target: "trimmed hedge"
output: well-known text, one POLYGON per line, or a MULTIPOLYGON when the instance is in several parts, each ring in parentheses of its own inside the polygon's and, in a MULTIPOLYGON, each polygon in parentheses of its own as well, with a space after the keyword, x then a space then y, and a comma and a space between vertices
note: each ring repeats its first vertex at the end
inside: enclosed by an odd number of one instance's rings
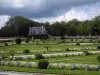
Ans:
POLYGON ((16 38, 15 41, 16 44, 21 44, 21 40, 22 42, 21 38, 16 38))
POLYGON ((47 68, 49 64, 50 63, 46 60, 40 60, 38 63, 38 68, 41 69, 47 69, 47 68))
POLYGON ((44 59, 44 55, 43 57, 42 54, 38 53, 36 55, 35 53, 35 58, 38 59, 44 59))
POLYGON ((22 52, 26 54, 30 53, 30 50, 29 49, 26 49, 22 52))

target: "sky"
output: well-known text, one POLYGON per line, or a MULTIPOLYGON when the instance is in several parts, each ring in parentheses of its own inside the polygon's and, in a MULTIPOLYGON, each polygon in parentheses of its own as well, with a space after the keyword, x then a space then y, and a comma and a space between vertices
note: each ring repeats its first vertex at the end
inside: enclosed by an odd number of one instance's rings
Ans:
POLYGON ((81 21, 90 20, 95 17, 99 15, 100 15, 100 0, 0 0, 0 28, 4 26, 6 22, 11 16, 23 16, 30 19, 40 22, 48 22, 46 21, 53 23, 51 22, 62 21, 68 21, 73 19, 77 19, 81 21))

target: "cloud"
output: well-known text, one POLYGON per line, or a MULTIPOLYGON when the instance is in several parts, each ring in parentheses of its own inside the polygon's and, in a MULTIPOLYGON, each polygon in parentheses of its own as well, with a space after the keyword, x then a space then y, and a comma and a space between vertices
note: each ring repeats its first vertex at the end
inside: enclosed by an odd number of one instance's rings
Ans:
POLYGON ((18 15, 26 17, 30 19, 35 20, 41 22, 50 21, 48 22, 63 21, 67 21, 71 20, 75 18, 81 21, 88 20, 89 20, 95 17, 96 16, 100 15, 100 0, 0 0, 0 27, 4 26, 4 23, 7 21, 10 16, 14 16, 18 15))
POLYGON ((57 16, 62 14, 69 10, 70 8, 74 7, 81 6, 89 4, 94 4, 98 2, 100 2, 100 0, 0 0, 0 15, 8 15, 12 16, 19 15, 31 18, 34 17, 32 18, 37 18, 50 17, 57 16))
POLYGON ((72 8, 68 11, 61 15, 55 17, 41 18, 37 19, 39 18, 35 19, 36 18, 32 19, 40 22, 44 22, 49 21, 50 22, 63 21, 68 21, 74 19, 78 19, 80 21, 90 20, 96 16, 99 16, 100 14, 100 10, 99 6, 100 8, 100 3, 95 3, 97 4, 86 5, 79 7, 74 7, 72 8))
POLYGON ((10 17, 11 16, 6 15, 2 15, 1 17, 0 15, 0 28, 3 27, 10 17))

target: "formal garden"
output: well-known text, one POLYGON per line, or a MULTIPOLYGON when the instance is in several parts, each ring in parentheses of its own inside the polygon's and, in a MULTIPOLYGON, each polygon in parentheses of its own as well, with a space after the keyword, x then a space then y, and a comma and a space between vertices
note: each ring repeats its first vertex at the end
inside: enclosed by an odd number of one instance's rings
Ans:
POLYGON ((32 72, 36 73, 51 74, 59 74, 76 75, 100 75, 100 39, 96 38, 78 38, 60 39, 52 39, 42 40, 38 39, 18 38, 14 38, 16 39, 8 40, 0 40, 0 70, 13 71, 23 72, 27 72, 32 73, 32 72))

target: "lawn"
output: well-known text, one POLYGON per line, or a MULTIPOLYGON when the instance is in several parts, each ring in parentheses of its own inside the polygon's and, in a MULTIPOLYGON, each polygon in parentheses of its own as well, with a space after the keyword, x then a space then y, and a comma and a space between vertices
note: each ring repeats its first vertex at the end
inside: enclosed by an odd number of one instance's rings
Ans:
MULTIPOLYGON (((7 46, 0 47, 0 51, 5 51, 5 52, 9 51, 7 52, 12 51, 22 51, 22 53, 25 49, 29 49, 31 51, 37 51, 37 53, 46 54, 60 53, 77 52, 83 52, 82 48, 90 48, 86 51, 96 51, 100 49, 97 49, 97 46, 99 46, 99 43, 93 43, 89 42, 92 40, 88 39, 78 39, 78 41, 75 39, 74 38, 72 42, 72 39, 66 39, 68 40, 62 40, 67 42, 65 43, 60 43, 63 41, 59 40, 48 40, 44 41, 36 40, 33 42, 31 41, 30 43, 26 43, 24 42, 21 44, 14 44, 7 46), (83 42, 78 45, 80 46, 74 45, 78 42, 83 42), (41 52, 39 51, 44 51, 42 50, 47 50, 46 52, 41 52), (69 50, 71 51, 66 51, 67 48, 71 49, 69 50), (46 47, 48 47, 48 50, 47 49, 46 47), (61 51, 56 51, 59 50, 61 51), (43 43, 44 42, 46 43, 43 43), (75 43, 72 43, 73 42, 75 43)), ((25 72, 31 72, 47 74, 49 73, 50 74, 61 74, 76 75, 100 75, 100 74, 99 70, 98 72, 94 71, 78 70, 73 70, 57 69, 46 69, 30 68, 24 68, 12 67, 4 66, 0 66, 0 70, 14 71, 25 72)), ((74 56, 63 57, 47 58, 46 61, 47 59, 49 63, 57 63, 72 64, 85 64, 94 65, 98 65, 100 64, 97 60, 96 57, 100 55, 94 54, 96 55, 92 55, 74 56)), ((27 59, 23 60, 14 60, 17 61, 34 62, 38 62, 40 60, 32 59, 29 60, 27 59)), ((27 54, 20 53, 20 54, 17 53, 13 54, 19 56, 24 55, 32 55, 36 54, 31 52, 27 54)), ((97 38, 95 41, 97 42, 97 38)), ((1 56, 3 55, 1 54, 0 54, 1 56)), ((44 59, 40 59, 43 60, 44 60, 44 59)), ((8 60, 7 58, 6 60, 8 60)))
POLYGON ((0 66, 0 70, 12 71, 23 72, 34 73, 32 72, 36 73, 49 74, 54 74, 67 75, 100 75, 100 72, 94 71, 89 71, 75 70, 68 70, 54 69, 38 69, 34 68, 36 69, 32 68, 22 68, 14 67, 10 67, 0 66))

